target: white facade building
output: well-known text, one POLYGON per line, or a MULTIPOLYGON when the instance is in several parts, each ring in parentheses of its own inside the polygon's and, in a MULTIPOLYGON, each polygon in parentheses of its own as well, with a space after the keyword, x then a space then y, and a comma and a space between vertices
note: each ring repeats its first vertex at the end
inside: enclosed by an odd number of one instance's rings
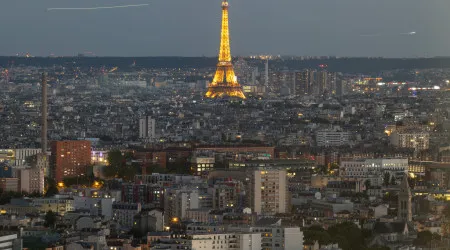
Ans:
POLYGON ((397 147, 406 148, 411 148, 417 150, 424 150, 429 148, 429 144, 430 136, 428 132, 419 131, 415 130, 406 130, 402 131, 396 131, 391 134, 390 139, 391 144, 397 147))
POLYGON ((141 212, 142 207, 140 203, 130 203, 132 204, 124 203, 114 203, 112 206, 113 217, 114 221, 115 221, 124 227, 131 228, 133 227, 134 220, 134 216, 141 212))
POLYGON ((26 192, 33 193, 33 192, 44 193, 44 181, 46 176, 48 176, 49 166, 49 158, 46 154, 39 153, 35 155, 26 156, 30 158, 28 164, 31 166, 18 166, 18 172, 17 172, 19 179, 19 189, 26 192))
POLYGON ((199 194, 197 188, 184 187, 179 189, 166 189, 164 199, 165 222, 169 222, 174 218, 182 219, 186 218, 186 211, 189 209, 196 209, 200 208, 199 203, 199 194))
POLYGON ((25 166, 27 157, 35 155, 41 153, 41 149, 39 148, 23 148, 21 149, 0 149, 0 162, 7 161, 12 166, 16 167, 21 166, 25 166))
POLYGON ((320 130, 316 132, 316 143, 318 147, 327 147, 338 146, 349 145, 351 141, 351 137, 352 133, 350 132, 343 131, 329 130, 320 130))
POLYGON ((162 239, 157 243, 152 243, 152 246, 155 246, 155 249, 174 249, 211 250, 259 250, 263 249, 261 242, 261 235, 258 233, 219 233, 215 234, 189 234, 187 238, 162 239))
POLYGON ((96 216, 100 216, 100 215, 104 216, 107 220, 111 219, 113 215, 112 210, 112 205, 115 200, 114 198, 99 198, 85 197, 81 197, 75 196, 74 199, 74 206, 75 210, 81 209, 84 210, 88 210, 90 211, 90 215, 96 216))
POLYGON ((388 172, 392 176, 400 180, 404 174, 408 172, 408 159, 404 158, 391 159, 383 158, 377 158, 375 159, 360 159, 349 161, 345 161, 341 162, 340 169, 339 173, 341 177, 352 178, 364 179, 364 181, 368 179, 371 183, 371 186, 382 186, 383 182, 384 173, 388 172))
POLYGON ((299 227, 287 227, 281 226, 281 220, 271 225, 257 226, 252 227, 250 226, 246 227, 236 226, 234 227, 232 226, 227 229, 230 231, 249 233, 259 233, 261 237, 261 249, 270 250, 296 250, 303 249, 303 244, 304 236, 302 232, 299 227))
POLYGON ((7 235, 1 235, 0 238, 0 248, 3 249, 19 250, 23 249, 22 239, 18 239, 18 235, 16 234, 9 234, 7 235))
POLYGON ((20 190, 26 192, 31 193, 36 192, 40 193, 44 193, 44 191, 45 169, 39 168, 28 168, 24 169, 20 170, 19 182, 19 186, 20 190))
POLYGON ((74 211, 74 200, 70 198, 64 197, 58 197, 58 195, 54 197, 42 198, 33 198, 32 201, 32 206, 37 207, 39 212, 45 213, 49 211, 50 210, 64 216, 66 212, 73 211, 74 211))
POLYGON ((289 206, 288 202, 287 177, 285 170, 271 169, 254 170, 250 174, 251 185, 250 189, 250 193, 248 196, 252 210, 258 214, 267 215, 273 215, 279 213, 285 213, 289 211, 288 206, 289 206))
POLYGON ((155 131, 156 121, 149 116, 147 116, 145 117, 140 119, 139 124, 139 138, 140 138, 148 142, 152 142, 156 139, 155 136, 155 131))

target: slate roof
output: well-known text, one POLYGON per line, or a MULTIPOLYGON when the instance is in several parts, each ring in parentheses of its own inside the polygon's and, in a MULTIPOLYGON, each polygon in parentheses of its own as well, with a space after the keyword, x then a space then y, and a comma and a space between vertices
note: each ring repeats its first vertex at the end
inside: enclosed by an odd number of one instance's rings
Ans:
MULTIPOLYGON (((373 229, 374 233, 380 234, 393 233, 403 233, 403 232, 405 228, 406 222, 376 222, 373 229)), ((409 227, 408 225, 408 229, 409 231, 409 227)))
POLYGON ((266 218, 262 218, 255 223, 255 226, 271 226, 276 224, 282 219, 276 218, 272 218, 268 217, 266 218))

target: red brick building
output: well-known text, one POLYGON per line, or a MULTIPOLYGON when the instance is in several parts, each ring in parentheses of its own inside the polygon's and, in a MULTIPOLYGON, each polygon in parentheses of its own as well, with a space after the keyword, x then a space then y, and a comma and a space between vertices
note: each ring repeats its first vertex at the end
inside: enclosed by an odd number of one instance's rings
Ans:
POLYGON ((91 163, 91 145, 90 141, 78 140, 80 141, 53 141, 51 145, 51 161, 54 173, 55 180, 58 182, 62 181, 64 178, 81 176, 86 174, 86 169, 91 163))

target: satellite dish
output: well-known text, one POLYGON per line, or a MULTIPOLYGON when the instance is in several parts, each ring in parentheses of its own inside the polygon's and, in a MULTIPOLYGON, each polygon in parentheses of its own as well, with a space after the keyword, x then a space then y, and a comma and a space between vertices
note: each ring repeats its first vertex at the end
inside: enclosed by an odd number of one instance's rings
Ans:
POLYGON ((243 211, 244 214, 251 214, 252 212, 251 213, 251 208, 247 208, 249 207, 243 209, 243 211))
POLYGON ((315 198, 318 200, 319 200, 323 197, 322 196, 320 192, 316 192, 315 194, 315 198))

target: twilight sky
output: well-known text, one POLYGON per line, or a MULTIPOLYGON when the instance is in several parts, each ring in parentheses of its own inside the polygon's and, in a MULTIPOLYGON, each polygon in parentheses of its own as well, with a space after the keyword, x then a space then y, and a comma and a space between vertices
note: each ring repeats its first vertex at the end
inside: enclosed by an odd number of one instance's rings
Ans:
MULTIPOLYGON (((406 57, 429 56, 450 56, 450 0, 230 0, 231 51, 234 56, 257 54, 363 56, 406 57), (418 32, 414 35, 404 34, 413 31, 418 32)), ((46 56, 52 53, 56 55, 75 55, 81 52, 91 51, 100 56, 214 56, 218 53, 221 11, 219 0, 0 0, 0 55, 11 55, 28 52, 34 55, 46 56), (47 8, 62 7, 93 7, 145 3, 151 5, 134 8, 94 10, 84 11, 46 11, 47 8)))

